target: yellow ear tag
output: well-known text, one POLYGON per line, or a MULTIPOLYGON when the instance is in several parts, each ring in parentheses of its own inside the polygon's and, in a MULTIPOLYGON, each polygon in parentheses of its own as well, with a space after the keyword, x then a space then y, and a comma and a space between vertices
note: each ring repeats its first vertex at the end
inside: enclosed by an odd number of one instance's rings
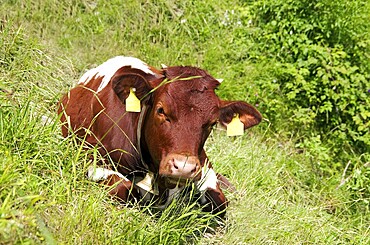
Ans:
POLYGON ((240 121, 239 116, 239 114, 235 114, 235 115, 232 120, 227 126, 227 136, 234 136, 243 135, 244 131, 244 124, 240 121))
POLYGON ((130 93, 126 100, 126 111, 129 112, 139 112, 141 111, 140 100, 136 97, 135 92, 135 88, 130 88, 130 93))

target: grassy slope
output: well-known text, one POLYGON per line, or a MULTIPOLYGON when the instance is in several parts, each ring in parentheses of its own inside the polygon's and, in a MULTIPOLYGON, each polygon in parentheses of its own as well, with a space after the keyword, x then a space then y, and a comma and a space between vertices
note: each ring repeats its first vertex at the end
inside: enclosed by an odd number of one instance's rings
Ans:
POLYGON ((152 216, 149 210, 122 207, 110 199, 101 187, 85 180, 84 175, 87 164, 87 156, 73 140, 61 138, 54 111, 59 95, 68 89, 84 70, 113 56, 122 54, 136 56, 155 66, 166 64, 191 64, 203 67, 216 77, 226 78, 219 93, 223 98, 244 99, 253 102, 253 85, 248 75, 256 69, 246 62, 236 63, 239 48, 247 48, 232 36, 238 28, 237 17, 229 11, 227 19, 224 11, 240 4, 236 1, 224 3, 217 1, 198 2, 184 1, 180 4, 170 1, 114 1, 39 1, 6 1, 0 5, 0 18, 7 21, 0 34, 1 61, 0 72, 0 183, 0 243, 28 242, 33 243, 83 243, 106 244, 138 243, 153 244, 194 243, 214 244, 259 243, 315 243, 369 243, 369 227, 365 216, 350 214, 344 191, 330 188, 338 184, 327 180, 315 179, 306 160, 302 155, 296 154, 289 141, 281 143, 268 135, 268 130, 251 130, 243 137, 236 139, 226 138, 224 132, 215 131, 207 144, 207 150, 218 171, 226 174, 237 187, 238 193, 228 194, 231 203, 226 226, 216 228, 215 234, 205 228, 212 227, 214 220, 210 215, 199 216, 199 210, 175 203, 160 216, 152 216), (50 115, 55 123, 45 125, 41 124, 41 115, 50 115))

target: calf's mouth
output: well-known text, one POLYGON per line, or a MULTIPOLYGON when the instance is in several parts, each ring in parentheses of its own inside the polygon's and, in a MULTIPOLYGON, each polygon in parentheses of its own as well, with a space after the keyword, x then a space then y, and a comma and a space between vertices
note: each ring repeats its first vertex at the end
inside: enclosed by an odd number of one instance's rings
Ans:
POLYGON ((159 170, 159 175, 164 178, 165 178, 167 183, 174 184, 178 184, 183 185, 190 181, 198 181, 201 177, 201 169, 200 162, 198 157, 187 154, 182 154, 172 153, 165 156, 160 163, 159 170))

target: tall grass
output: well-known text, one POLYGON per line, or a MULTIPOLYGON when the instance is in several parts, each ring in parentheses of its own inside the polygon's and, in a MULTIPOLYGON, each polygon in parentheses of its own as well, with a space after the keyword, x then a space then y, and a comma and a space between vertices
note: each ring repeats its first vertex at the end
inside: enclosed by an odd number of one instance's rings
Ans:
POLYGON ((369 221, 366 213, 351 213, 346 190, 334 188, 340 183, 315 177, 306 158, 295 150, 292 141, 280 139, 270 134, 267 123, 259 128, 253 129, 240 138, 227 138, 224 131, 214 130, 206 145, 207 152, 217 171, 226 175, 237 188, 237 193, 226 193, 231 202, 223 225, 212 215, 202 213, 193 203, 178 199, 159 215, 152 208, 123 205, 110 198, 103 186, 85 180, 86 167, 89 163, 88 153, 81 148, 73 137, 62 139, 56 112, 56 104, 62 93, 67 91, 85 70, 115 55, 134 55, 155 66, 182 64, 198 65, 209 70, 213 76, 227 78, 218 93, 224 98, 248 99, 253 102, 253 85, 244 83, 249 80, 248 73, 256 69, 252 65, 246 66, 228 60, 229 55, 237 55, 232 33, 239 27, 238 19, 231 11, 231 6, 236 9, 240 2, 198 1, 110 1, 27 1, 5 1, 0 4, 1 31, 0 38, 0 243, 9 244, 27 243, 68 244, 301 244, 369 244, 369 221), (45 114, 49 119, 45 123, 45 114))

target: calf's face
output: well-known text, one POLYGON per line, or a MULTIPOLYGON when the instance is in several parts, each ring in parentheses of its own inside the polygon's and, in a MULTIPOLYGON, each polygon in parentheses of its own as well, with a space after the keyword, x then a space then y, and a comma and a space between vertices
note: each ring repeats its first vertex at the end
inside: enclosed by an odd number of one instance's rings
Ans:
POLYGON ((220 83, 203 70, 192 67, 171 67, 164 70, 168 83, 157 88, 152 95, 152 108, 146 118, 144 126, 145 141, 153 162, 158 170, 159 175, 164 178, 168 183, 177 184, 185 183, 189 179, 198 181, 201 177, 201 169, 204 163, 200 160, 204 144, 212 129, 218 122, 225 126, 231 121, 235 114, 239 114, 240 119, 244 124, 245 129, 259 123, 261 119, 260 113, 253 107, 245 102, 235 101, 223 101, 218 98, 214 91, 220 83))

